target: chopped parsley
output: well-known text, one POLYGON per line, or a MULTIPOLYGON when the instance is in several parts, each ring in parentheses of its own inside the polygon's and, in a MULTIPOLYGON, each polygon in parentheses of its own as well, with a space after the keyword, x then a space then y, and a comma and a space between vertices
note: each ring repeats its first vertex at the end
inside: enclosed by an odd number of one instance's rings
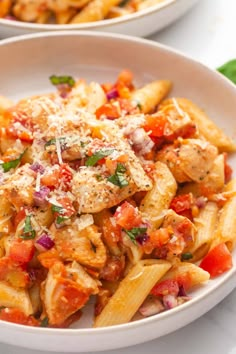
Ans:
POLYGON ((60 224, 59 225, 70 219, 69 217, 59 216, 61 215, 57 216, 56 220, 56 224, 60 224))
POLYGON ((124 174, 126 172, 126 168, 123 164, 119 163, 118 163, 114 174, 107 178, 108 181, 113 184, 121 188, 125 187, 129 185, 129 183, 125 177, 124 174))
POLYGON ((114 151, 114 149, 104 149, 96 152, 86 160, 85 165, 86 166, 93 166, 99 161, 105 157, 111 155, 114 151))
POLYGON ((63 214, 63 207, 55 205, 52 205, 52 209, 51 207, 53 213, 54 212, 55 213, 56 212, 60 214, 63 214))
POLYGON ((51 75, 49 78, 52 84, 56 86, 59 85, 65 84, 69 86, 69 87, 73 87, 75 84, 75 79, 71 76, 67 75, 59 76, 55 75, 51 75))
POLYGON ((26 149, 24 152, 20 154, 20 155, 17 159, 10 161, 2 163, 0 163, 0 165, 5 173, 6 172, 7 172, 14 168, 16 168, 20 163, 22 158, 26 151, 26 149))
POLYGON ((193 257, 192 253, 188 252, 185 252, 187 253, 183 253, 181 256, 181 259, 182 261, 192 259, 190 258, 194 258, 193 257))
MULTIPOLYGON (((49 150, 50 153, 50 149, 47 149, 53 146, 56 148, 56 139, 54 138, 52 139, 51 139, 45 143, 44 148, 45 150, 49 150)), ((58 139, 58 140, 60 144, 61 149, 64 150, 66 145, 66 139, 65 137, 61 137, 59 138, 58 139)))
POLYGON ((70 219, 70 217, 64 215, 65 211, 63 207, 55 205, 52 205, 52 209, 51 207, 53 213, 55 213, 59 214, 56 218, 55 223, 59 225, 70 219))
POLYGON ((146 227, 140 227, 142 228, 135 227, 130 230, 124 230, 126 229, 122 230, 125 231, 125 232, 129 237, 134 244, 136 244, 136 237, 142 236, 146 233, 147 229, 146 227))
POLYGON ((21 239, 27 240, 34 239, 36 235, 36 231, 33 228, 31 223, 31 219, 32 215, 27 215, 25 219, 24 227, 23 228, 23 232, 20 236, 21 239))

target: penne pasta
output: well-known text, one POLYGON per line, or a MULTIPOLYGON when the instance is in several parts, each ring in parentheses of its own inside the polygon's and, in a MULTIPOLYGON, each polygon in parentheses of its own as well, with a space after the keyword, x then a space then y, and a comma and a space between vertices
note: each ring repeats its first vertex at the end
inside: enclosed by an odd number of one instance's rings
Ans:
MULTIPOLYGON (((227 151, 229 152, 236 151, 236 145, 217 125, 208 117, 206 113, 193 103, 189 100, 184 98, 175 98, 180 108, 190 116, 190 117, 198 126, 199 133, 207 140, 216 146, 217 146, 220 151, 227 151)), ((163 105, 169 104, 169 100, 163 102, 163 105)))
POLYGON ((16 288, 10 285, 6 282, 0 281, 0 306, 17 308, 21 310, 24 314, 29 315, 33 314, 33 310, 31 302, 27 291, 23 289, 16 288))
POLYGON ((137 7, 139 11, 150 7, 151 6, 153 6, 159 4, 163 2, 163 0, 144 0, 146 1, 141 1, 143 2, 139 3, 137 7))
POLYGON ((156 162, 155 167, 155 181, 152 189, 149 191, 141 202, 140 206, 140 210, 145 217, 146 217, 153 227, 158 227, 161 223, 166 212, 169 207, 170 203, 173 198, 175 194, 177 189, 177 185, 175 179, 166 165, 160 162, 156 162))
POLYGON ((188 252, 192 253, 193 257, 190 261, 197 261, 205 256, 209 249, 214 236, 214 234, 218 219, 218 213, 219 209, 216 203, 212 202, 208 202, 201 210, 198 216, 194 220, 194 224, 196 228, 197 232, 196 233, 196 237, 193 245, 188 252))
POLYGON ((171 88, 171 82, 166 80, 160 80, 158 81, 154 81, 137 90, 132 93, 131 98, 133 101, 137 103, 143 113, 147 113, 152 112, 155 108, 168 94, 171 88))
POLYGON ((149 293, 152 288, 156 283, 168 270, 172 266, 169 262, 149 259, 141 261, 135 265, 121 282, 117 290, 99 316, 95 318, 94 327, 102 327, 120 324, 130 321, 149 293))

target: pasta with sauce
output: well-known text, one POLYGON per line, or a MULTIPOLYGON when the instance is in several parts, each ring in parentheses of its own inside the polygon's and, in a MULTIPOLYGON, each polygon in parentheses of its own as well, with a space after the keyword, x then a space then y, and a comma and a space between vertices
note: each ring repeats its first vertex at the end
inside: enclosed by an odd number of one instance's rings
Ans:
POLYGON ((137 312, 146 317, 165 311, 189 301, 188 290, 206 283, 209 279, 229 270, 233 266, 231 253, 236 241, 234 222, 232 217, 235 205, 235 180, 231 178, 232 171, 227 162, 227 152, 235 152, 235 144, 207 117, 209 129, 204 133, 203 114, 199 108, 186 99, 172 98, 165 99, 172 87, 169 80, 154 81, 136 89, 131 71, 123 70, 114 83, 87 83, 81 79, 76 81, 73 77, 52 75, 50 79, 57 89, 52 93, 24 98, 15 104, 1 95, 0 103, 0 319, 32 326, 67 327, 82 316, 90 297, 96 297, 94 328, 125 323, 132 320, 137 312))

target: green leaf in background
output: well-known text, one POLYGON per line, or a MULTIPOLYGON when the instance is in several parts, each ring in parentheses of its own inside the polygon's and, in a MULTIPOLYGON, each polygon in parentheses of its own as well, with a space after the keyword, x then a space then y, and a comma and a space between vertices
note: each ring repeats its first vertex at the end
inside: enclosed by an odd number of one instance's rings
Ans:
POLYGON ((218 71, 230 80, 235 84, 236 84, 236 59, 234 59, 227 62, 223 65, 221 67, 217 68, 218 71))

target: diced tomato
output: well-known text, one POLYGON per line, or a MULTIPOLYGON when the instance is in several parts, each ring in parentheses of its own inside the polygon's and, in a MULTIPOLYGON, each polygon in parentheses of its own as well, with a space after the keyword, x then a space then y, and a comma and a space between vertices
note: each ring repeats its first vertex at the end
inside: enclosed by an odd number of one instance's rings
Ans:
POLYGON ((170 237, 170 235, 167 228, 160 228, 160 229, 149 232, 148 234, 150 238, 150 241, 155 248, 158 247, 158 248, 161 247, 169 241, 170 237))
POLYGON ((20 222, 24 219, 25 219, 26 215, 26 209, 22 207, 21 207, 19 211, 15 216, 14 220, 14 224, 15 228, 17 227, 20 222))
POLYGON ((212 278, 218 276, 232 268, 233 264, 232 260, 232 256, 225 243, 221 243, 213 248, 203 259, 200 264, 200 267, 210 273, 210 274, 212 278))
POLYGON ((162 296, 170 294, 173 295, 177 296, 179 292, 179 286, 177 281, 176 280, 166 279, 168 280, 164 280, 159 283, 155 285, 151 291, 151 294, 157 296, 162 296))
POLYGON ((129 88, 122 82, 118 82, 116 85, 116 87, 118 94, 120 98, 129 99, 131 95, 130 92, 129 88))
POLYGON ((25 264, 26 263, 30 262, 30 261, 33 257, 35 249, 33 240, 24 240, 17 239, 16 238, 10 247, 9 255, 10 259, 11 259, 16 262, 25 264))
POLYGON ((75 213, 75 209, 72 202, 69 198, 65 196, 66 197, 61 197, 57 199, 58 202, 61 206, 62 204, 63 212, 64 213, 58 213, 56 212, 54 213, 55 217, 60 216, 58 215, 63 215, 65 217, 70 217, 74 215, 75 213))
POLYGON ((60 169, 59 165, 58 167, 53 169, 54 170, 48 171, 43 175, 42 176, 40 182, 41 180, 41 184, 46 186, 51 189, 54 189, 58 187, 59 185, 60 169))
POLYGON ((73 176, 72 172, 68 164, 64 163, 60 166, 59 175, 59 182, 62 186, 62 190, 67 191, 69 191, 71 188, 71 183, 73 176))
POLYGON ((175 280, 178 282, 179 286, 183 286, 184 289, 187 290, 191 287, 193 282, 192 280, 192 276, 190 272, 188 271, 184 273, 180 275, 179 274, 175 280))
POLYGON ((31 143, 33 140, 33 127, 32 120, 24 113, 18 110, 17 105, 16 107, 10 108, 6 113, 6 118, 11 120, 10 124, 8 125, 6 129, 6 133, 9 137, 18 138, 23 141, 31 143))
POLYGON ((129 88, 133 88, 133 83, 132 85, 133 77, 133 73, 131 71, 127 70, 124 70, 120 72, 118 76, 117 81, 118 83, 121 82, 127 86, 129 88))
POLYGON ((129 202, 125 201, 122 205, 118 207, 114 215, 114 217, 116 221, 116 223, 125 229, 129 230, 140 225, 142 221, 141 215, 139 214, 138 209, 131 205, 129 202))
POLYGON ((150 136, 160 138, 164 136, 166 127, 167 127, 168 123, 167 118, 164 116, 160 115, 150 116, 152 115, 147 115, 145 118, 145 122, 143 127, 145 131, 150 132, 150 136))
POLYGON ((231 180, 232 176, 232 173, 233 171, 231 167, 227 162, 227 153, 224 153, 224 171, 225 179, 225 183, 227 183, 231 180))
POLYGON ((111 83, 103 83, 101 86, 103 89, 105 93, 107 93, 112 90, 112 89, 114 85, 111 83))
POLYGON ((29 316, 25 315, 22 311, 16 308, 5 308, 0 310, 0 320, 11 322, 24 325, 33 326, 39 326, 39 321, 34 318, 33 316, 29 316))
POLYGON ((100 119, 102 115, 107 116, 105 117, 112 120, 120 117, 120 111, 118 106, 111 103, 107 103, 97 109, 95 113, 98 120, 99 119, 100 119))
POLYGON ((113 256, 114 257, 109 257, 104 268, 101 270, 100 275, 100 279, 103 279, 109 281, 118 281, 121 277, 123 273, 124 267, 124 263, 121 258, 113 256))
POLYGON ((29 275, 25 270, 25 266, 22 264, 17 263, 13 261, 10 257, 2 257, 0 260, 0 280, 2 280, 6 281, 12 285, 16 287, 26 287, 29 283, 30 282, 29 275))
POLYGON ((124 98, 119 97, 117 100, 119 102, 120 108, 122 112, 122 113, 129 114, 135 114, 140 112, 140 109, 136 106, 135 106, 131 100, 124 98))
POLYGON ((174 197, 171 202, 170 207, 172 209, 178 214, 191 208, 193 198, 191 193, 187 194, 185 194, 174 197))
POLYGON ((49 269, 56 263, 60 261, 60 257, 58 251, 54 248, 53 248, 48 251, 40 253, 37 257, 39 261, 42 265, 44 267, 48 269, 49 269))

